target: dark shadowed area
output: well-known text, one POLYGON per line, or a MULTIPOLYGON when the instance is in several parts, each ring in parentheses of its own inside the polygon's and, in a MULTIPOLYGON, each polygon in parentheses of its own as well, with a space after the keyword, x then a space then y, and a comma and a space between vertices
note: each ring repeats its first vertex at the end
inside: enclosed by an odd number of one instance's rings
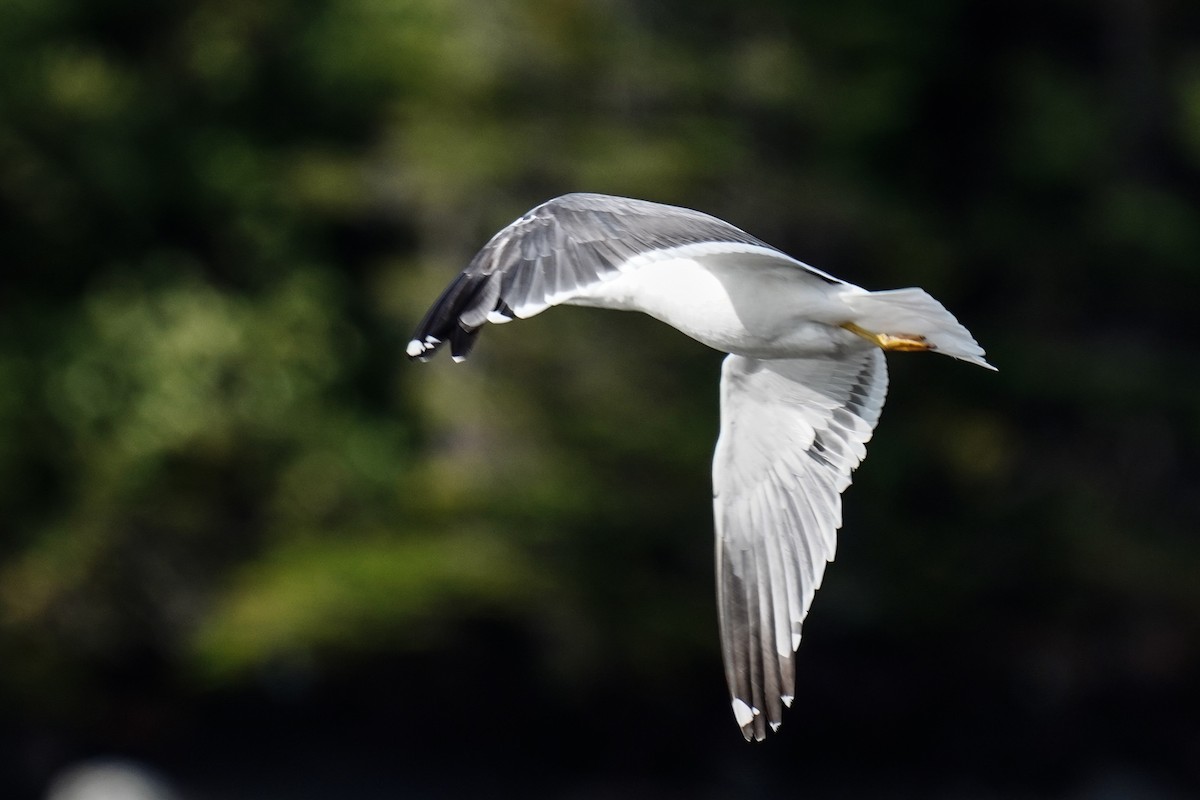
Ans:
POLYGON ((77 765, 123 765, 166 798, 217 800, 492 796, 580 798, 1185 798, 1200 795, 1200 378, 1195 332, 1200 284, 1200 4, 1179 1, 1021 2, 478 0, 4 0, 0 19, 0 798, 77 800, 77 765), (932 356, 893 354, 889 403, 846 501, 839 551, 809 616, 798 658, 798 696, 779 733, 760 745, 743 742, 729 709, 716 632, 710 480, 721 356, 646 317, 568 307, 484 332, 469 362, 409 363, 403 349, 423 311, 493 232, 541 200, 569 191, 607 192, 684 205, 718 215, 823 270, 871 289, 921 285, 947 305, 986 348, 997 374, 932 356))

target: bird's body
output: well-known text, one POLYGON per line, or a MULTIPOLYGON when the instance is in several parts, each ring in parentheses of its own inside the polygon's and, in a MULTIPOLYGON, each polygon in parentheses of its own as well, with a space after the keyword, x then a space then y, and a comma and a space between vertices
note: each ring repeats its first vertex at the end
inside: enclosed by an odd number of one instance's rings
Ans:
POLYGON ((768 255, 752 252, 705 252, 701 245, 679 248, 683 253, 652 260, 621 273, 612 280, 596 284, 564 303, 645 312, 719 351, 763 358, 780 358, 825 352, 841 344, 852 343, 856 336, 836 327, 837 316, 846 314, 837 296, 849 285, 831 283, 768 255))
POLYGON ((408 356, 423 359, 447 342, 456 361, 466 357, 482 324, 532 316, 555 304, 580 305, 643 312, 726 354, 721 383, 722 424, 713 465, 719 615, 723 653, 735 717, 747 738, 763 739, 768 725, 775 729, 795 694, 792 655, 799 643, 801 624, 836 546, 841 494, 862 457, 883 405, 888 381, 882 350, 932 350, 989 368, 982 349, 948 311, 920 288, 869 292, 796 260, 726 222, 692 210, 606 195, 572 194, 541 204, 494 236, 430 309, 407 348, 408 356))

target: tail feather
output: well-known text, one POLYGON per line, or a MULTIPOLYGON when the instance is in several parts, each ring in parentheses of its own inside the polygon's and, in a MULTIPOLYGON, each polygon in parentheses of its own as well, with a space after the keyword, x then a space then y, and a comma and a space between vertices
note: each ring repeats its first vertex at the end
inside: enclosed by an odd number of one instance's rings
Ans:
POLYGON ((972 336, 942 304, 919 287, 859 293, 847 293, 842 297, 855 314, 854 323, 868 330, 895 335, 914 335, 922 337, 930 344, 933 351, 989 369, 996 369, 984 359, 985 352, 972 336))

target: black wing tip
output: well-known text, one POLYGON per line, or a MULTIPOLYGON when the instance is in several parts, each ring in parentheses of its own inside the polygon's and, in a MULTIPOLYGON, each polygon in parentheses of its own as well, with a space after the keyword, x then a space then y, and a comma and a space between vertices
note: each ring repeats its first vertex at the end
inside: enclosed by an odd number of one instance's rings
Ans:
POLYGON ((473 348, 479 333, 479 328, 467 328, 457 325, 452 330, 449 337, 452 359, 460 363, 465 360, 473 348))
MULTIPOLYGON (((745 740, 761 742, 767 739, 769 733, 777 733, 782 726, 782 719, 770 719, 775 715, 766 713, 735 697, 732 704, 736 721, 745 740)), ((790 706, 792 698, 786 695, 781 698, 785 706, 790 706)))
MULTIPOLYGON (((734 697, 731 704, 736 721, 740 728, 745 741, 765 741, 767 730, 767 725, 764 713, 752 704, 738 697, 734 697)), ((778 724, 772 723, 770 727, 774 730, 778 729, 778 724)))
POLYGON ((427 333, 422 336, 419 332, 417 337, 410 340, 406 348, 406 354, 410 360, 426 362, 448 341, 452 358, 456 363, 464 362, 472 350, 478 335, 479 329, 467 329, 456 325, 450 332, 447 340, 445 340, 427 333))
MULTIPOLYGON (((464 361, 473 348, 479 328, 463 325, 462 314, 475 310, 480 300, 480 294, 490 277, 465 273, 459 273, 425 315, 407 346, 406 355, 412 360, 427 361, 445 343, 449 343, 452 356, 456 362, 464 361)), ((507 305, 503 304, 502 314, 507 310, 507 305)))

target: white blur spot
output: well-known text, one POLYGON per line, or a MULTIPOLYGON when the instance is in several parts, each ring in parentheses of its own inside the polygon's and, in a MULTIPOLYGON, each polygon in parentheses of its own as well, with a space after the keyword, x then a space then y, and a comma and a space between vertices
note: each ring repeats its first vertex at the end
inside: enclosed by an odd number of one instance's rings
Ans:
POLYGON ((406 349, 406 354, 411 357, 415 357, 421 355, 425 349, 424 345, 419 341, 414 339, 409 342, 406 349))
POLYGON ((61 772, 52 780, 46 795, 46 800, 178 800, 179 795, 169 787, 165 781, 152 770, 138 763, 114 759, 106 759, 85 762, 74 765, 61 772))

